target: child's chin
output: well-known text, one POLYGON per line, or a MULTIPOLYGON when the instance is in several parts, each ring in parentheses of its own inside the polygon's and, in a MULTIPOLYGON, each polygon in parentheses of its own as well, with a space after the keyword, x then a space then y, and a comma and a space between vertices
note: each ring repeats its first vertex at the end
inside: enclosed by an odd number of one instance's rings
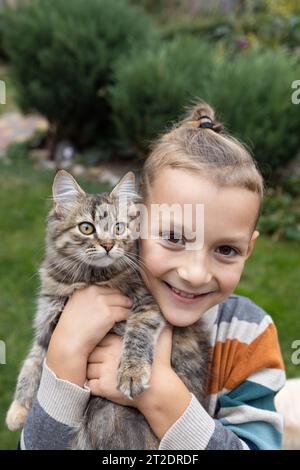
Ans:
POLYGON ((170 312, 163 313, 164 317, 172 326, 181 327, 186 327, 191 325, 197 322, 200 317, 198 312, 197 311, 197 315, 192 315, 185 312, 178 312, 177 314, 172 311, 173 312, 168 313, 170 312))

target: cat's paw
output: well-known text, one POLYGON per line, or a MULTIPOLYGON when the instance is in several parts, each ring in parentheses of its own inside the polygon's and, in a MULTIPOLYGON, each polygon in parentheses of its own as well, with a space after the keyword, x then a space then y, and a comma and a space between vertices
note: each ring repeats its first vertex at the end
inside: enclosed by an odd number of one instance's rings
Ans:
POLYGON ((139 365, 141 364, 132 364, 127 362, 125 363, 121 362, 119 368, 117 378, 117 387, 120 392, 125 396, 130 399, 132 399, 137 396, 144 392, 149 386, 150 377, 151 373, 151 365, 147 364, 139 365))
POLYGON ((28 413, 28 409, 19 403, 18 401, 14 400, 11 405, 7 413, 6 418, 6 422, 7 426, 10 431, 15 431, 19 429, 23 426, 24 423, 28 413))

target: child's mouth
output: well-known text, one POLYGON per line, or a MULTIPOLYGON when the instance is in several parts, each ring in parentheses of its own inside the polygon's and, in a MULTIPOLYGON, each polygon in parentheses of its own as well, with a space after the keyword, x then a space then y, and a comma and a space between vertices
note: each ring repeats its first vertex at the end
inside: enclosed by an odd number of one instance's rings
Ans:
POLYGON ((211 293, 209 292, 201 294, 194 294, 186 292, 176 288, 169 284, 165 281, 163 281, 166 286, 167 287, 169 292, 177 299, 185 303, 193 303, 208 296, 211 293))

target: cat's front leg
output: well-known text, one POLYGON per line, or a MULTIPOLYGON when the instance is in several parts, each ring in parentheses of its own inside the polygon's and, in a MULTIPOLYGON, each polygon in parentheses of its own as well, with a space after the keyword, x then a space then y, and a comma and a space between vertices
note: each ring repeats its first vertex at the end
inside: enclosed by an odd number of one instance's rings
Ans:
POLYGON ((29 411, 32 405, 33 398, 35 397, 40 381, 43 361, 47 350, 35 341, 31 349, 29 354, 24 362, 18 378, 14 399, 7 413, 6 419, 6 423, 10 431, 16 431, 22 427, 29 411))
POLYGON ((154 349, 158 338, 162 330, 166 324, 166 322, 157 306, 153 302, 153 305, 147 305, 136 307, 127 321, 127 326, 123 341, 122 353, 117 376, 117 388, 122 394, 131 399, 140 394, 149 387, 154 349))

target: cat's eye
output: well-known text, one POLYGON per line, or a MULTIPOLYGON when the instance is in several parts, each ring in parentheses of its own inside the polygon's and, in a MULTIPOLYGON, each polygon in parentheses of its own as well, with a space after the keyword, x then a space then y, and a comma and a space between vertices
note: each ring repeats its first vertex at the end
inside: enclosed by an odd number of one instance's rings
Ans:
POLYGON ((117 222, 115 225, 115 231, 116 235, 122 235, 124 232, 126 228, 126 227, 125 223, 121 222, 117 222))
POLYGON ((88 222, 83 222, 79 224, 79 230, 85 235, 90 235, 94 233, 95 232, 95 228, 94 225, 88 222))

